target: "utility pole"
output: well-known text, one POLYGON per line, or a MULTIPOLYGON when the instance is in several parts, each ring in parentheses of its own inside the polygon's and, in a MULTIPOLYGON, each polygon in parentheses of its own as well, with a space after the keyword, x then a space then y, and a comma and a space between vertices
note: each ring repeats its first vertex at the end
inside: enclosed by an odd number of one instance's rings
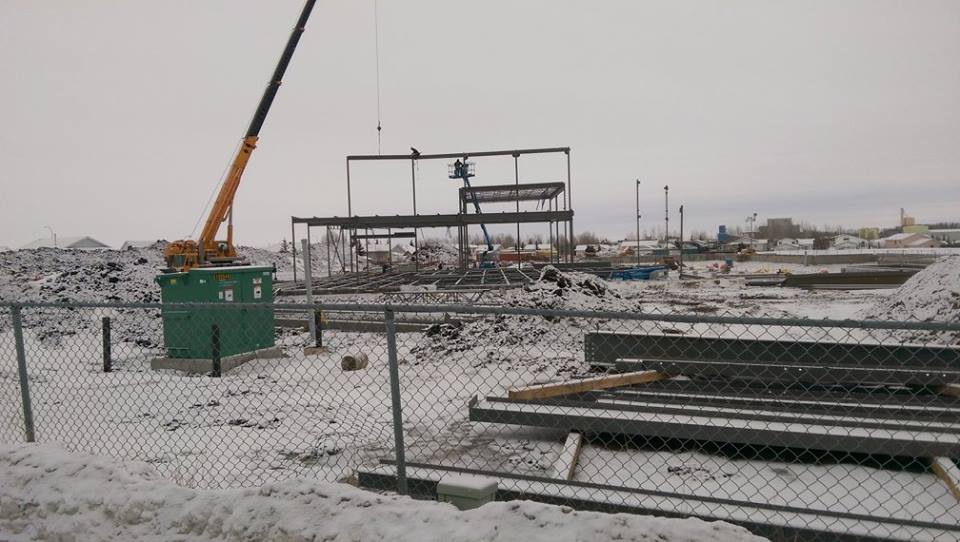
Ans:
POLYGON ((669 186, 665 184, 664 188, 665 196, 665 231, 664 242, 667 249, 667 256, 669 256, 669 206, 668 202, 669 186))
POLYGON ((682 280, 683 270, 683 256, 684 238, 683 234, 684 214, 684 207, 682 204, 679 208, 680 220, 680 242, 679 269, 678 267, 679 276, 682 280))
POLYGON ((636 242, 636 247, 637 265, 640 266, 640 222, 641 216, 639 206, 640 180, 636 178, 636 233, 637 237, 636 242))

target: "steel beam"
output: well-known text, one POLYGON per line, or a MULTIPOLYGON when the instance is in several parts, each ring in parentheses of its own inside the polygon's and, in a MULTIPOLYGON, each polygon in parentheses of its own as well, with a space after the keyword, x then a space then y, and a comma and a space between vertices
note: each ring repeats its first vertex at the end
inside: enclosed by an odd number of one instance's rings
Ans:
POLYGON ((565 210, 561 211, 540 211, 469 214, 402 215, 386 216, 324 217, 291 217, 293 223, 302 223, 311 226, 334 226, 350 229, 418 228, 435 227, 455 227, 467 225, 491 224, 542 223, 572 219, 573 211, 565 210))
POLYGON ((479 157, 506 156, 529 154, 561 153, 569 153, 570 147, 556 147, 554 148, 540 148, 498 151, 483 151, 433 154, 420 154, 415 156, 411 154, 387 155, 347 155, 347 161, 409 160, 412 158, 419 160, 462 158, 466 157, 471 158, 479 157))

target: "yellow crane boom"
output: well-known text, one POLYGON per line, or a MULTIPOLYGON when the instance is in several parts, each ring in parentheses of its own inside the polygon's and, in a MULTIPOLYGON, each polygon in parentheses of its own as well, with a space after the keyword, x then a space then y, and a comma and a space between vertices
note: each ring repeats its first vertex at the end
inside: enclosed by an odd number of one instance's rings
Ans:
POLYGON ((222 265, 233 263, 238 259, 233 240, 232 212, 234 199, 246 166, 259 138, 259 133, 282 81, 285 72, 312 10, 316 0, 307 0, 261 99, 238 152, 234 159, 212 208, 206 220, 198 240, 185 239, 171 242, 165 250, 165 259, 168 267, 175 270, 182 271, 201 266, 222 265), (215 240, 220 228, 224 221, 228 222, 226 240, 215 240))

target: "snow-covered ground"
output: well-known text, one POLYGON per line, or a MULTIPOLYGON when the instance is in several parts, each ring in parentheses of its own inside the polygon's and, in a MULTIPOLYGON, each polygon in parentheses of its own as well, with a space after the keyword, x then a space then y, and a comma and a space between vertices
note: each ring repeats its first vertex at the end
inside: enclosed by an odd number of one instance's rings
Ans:
MULTIPOLYGON (((39 441, 60 441, 70 449, 150 462, 164 477, 195 488, 258 486, 299 477, 333 480, 349 479, 356 468, 392 456, 393 438, 386 361, 387 341, 382 333, 326 332, 329 353, 305 356, 306 334, 287 330, 277 337, 287 357, 251 361, 220 379, 149 370, 149 359, 160 353, 160 329, 156 311, 24 309, 26 347, 39 441), (115 318, 115 372, 101 373, 99 318, 106 313, 115 318), (342 372, 339 365, 341 355, 366 352, 371 364, 364 371, 342 372)), ((584 374, 583 332, 593 330, 728 336, 875 341, 892 338, 879 332, 795 327, 790 328, 602 320, 551 319, 505 315, 437 326, 425 332, 397 335, 407 458, 541 474, 550 466, 563 439, 515 428, 486 429, 467 421, 467 402, 476 395, 501 395, 510 387, 584 374)), ((576 272, 549 277, 527 289, 488 293, 484 300, 506 306, 680 314, 817 318, 895 315, 906 302, 872 314, 890 300, 907 297, 916 308, 955 299, 960 273, 954 263, 917 276, 900 290, 812 291, 771 287, 747 287, 736 274, 778 270, 767 264, 737 264, 733 277, 636 282, 606 282, 576 272)), ((155 301, 154 269, 159 265, 159 252, 77 252, 41 250, 0 254, 0 299, 155 301)), ((0 442, 22 439, 18 383, 8 314, 0 313, 0 442)), ((639 462, 669 479, 671 460, 640 454, 629 460, 610 455, 610 464, 639 462)), ((723 466, 750 472, 751 483, 774 488, 783 481, 758 467, 725 462, 723 466)), ((905 474, 890 479, 923 503, 925 479, 918 483, 905 474)), ((853 475, 877 480, 894 474, 861 467, 853 475)), ((791 485, 793 491, 818 472, 803 470, 806 478, 791 485)), ((790 272, 820 272, 822 268, 789 267, 790 272)), ((958 321, 957 312, 945 311, 936 317, 958 321)), ((926 313, 909 312, 902 318, 924 318, 926 313)), ((815 503, 818 496, 806 493, 801 497, 815 503)), ((269 253, 256 263, 271 263, 269 253)))
POLYGON ((763 541, 740 527, 721 522, 574 511, 568 508, 521 501, 492 503, 471 511, 460 511, 448 504, 370 493, 346 485, 294 479, 253 489, 231 490, 199 490, 181 487, 162 478, 151 465, 141 462, 117 462, 103 457, 71 453, 53 444, 35 445, 0 445, 0 537, 4 540, 72 540, 285 541, 344 540, 439 541, 508 540, 545 541, 615 540, 636 541, 763 541))

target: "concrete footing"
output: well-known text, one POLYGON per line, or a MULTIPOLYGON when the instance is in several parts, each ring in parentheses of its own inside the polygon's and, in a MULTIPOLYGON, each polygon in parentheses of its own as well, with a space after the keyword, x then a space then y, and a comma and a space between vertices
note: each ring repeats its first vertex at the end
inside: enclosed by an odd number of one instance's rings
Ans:
MULTIPOLYGON (((176 370, 191 374, 204 374, 211 373, 213 369, 212 359, 194 358, 174 358, 164 357, 151 360, 151 370, 176 370)), ((221 361, 221 372, 225 374, 231 370, 249 361, 256 359, 269 359, 283 357, 282 347, 271 347, 249 352, 223 357, 221 361)))

